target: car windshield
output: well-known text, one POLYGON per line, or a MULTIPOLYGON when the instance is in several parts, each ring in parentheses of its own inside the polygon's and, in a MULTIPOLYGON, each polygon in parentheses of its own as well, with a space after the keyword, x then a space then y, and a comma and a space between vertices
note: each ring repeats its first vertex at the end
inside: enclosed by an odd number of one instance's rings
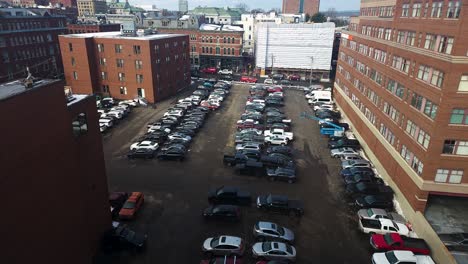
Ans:
POLYGON ((376 202, 376 200, 374 196, 367 196, 364 198, 367 203, 372 204, 376 202))
POLYGON ((214 248, 218 246, 220 242, 220 237, 215 237, 217 238, 213 238, 210 244, 212 244, 210 245, 214 248))
POLYGON ((393 221, 392 222, 392 223, 395 229, 398 230, 399 230, 399 228, 397 224, 393 221))
POLYGON ((367 209, 367 213, 368 217, 372 217, 370 216, 374 215, 373 209, 371 208, 369 209, 367 209))
POLYGON ((270 251, 272 249, 271 244, 272 243, 263 243, 262 246, 262 250, 265 252, 270 251))
POLYGON ((389 251, 385 253, 385 255, 389 263, 389 264, 393 264, 398 263, 399 260, 398 260, 393 251, 389 251))
POLYGON ((125 202, 125 203, 123 207, 125 209, 134 209, 136 204, 134 201, 129 201, 125 202))
POLYGON ((387 244, 388 245, 392 245, 394 241, 393 240, 390 233, 384 235, 384 239, 387 244))

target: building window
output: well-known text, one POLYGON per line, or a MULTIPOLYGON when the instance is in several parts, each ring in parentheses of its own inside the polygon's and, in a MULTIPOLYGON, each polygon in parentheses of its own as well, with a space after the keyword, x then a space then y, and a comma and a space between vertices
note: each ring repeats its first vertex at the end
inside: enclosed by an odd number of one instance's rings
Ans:
POLYGON ((409 9, 410 5, 408 4, 403 4, 402 7, 402 15, 400 16, 404 17, 408 17, 409 13, 409 9))
POLYGON ((125 82, 125 73, 118 73, 118 77, 119 81, 123 82, 124 80, 125 82))
POLYGON ((468 141, 467 141, 446 140, 445 139, 442 153, 445 154, 457 155, 461 155, 465 156, 468 155, 468 141))
POLYGON ((227 38, 229 44, 230 42, 231 44, 231 38, 227 38))
POLYGON ((140 45, 133 45, 133 50, 134 54, 141 54, 141 49, 140 45))
POLYGON ((417 142, 421 145, 426 149, 428 148, 430 141, 431 138, 429 134, 428 134, 424 131, 425 130, 419 129, 419 133, 417 138, 417 142))
POLYGON ((419 17, 421 12, 421 8, 422 4, 420 3, 415 3, 414 5, 413 3, 412 17, 419 17))
POLYGON ((142 69, 142 61, 140 60, 135 60, 135 69, 142 69))
POLYGON ((73 78, 74 80, 78 80, 78 73, 75 71, 73 71, 73 78))
POLYGON ((452 37, 442 36, 441 35, 438 48, 438 52, 449 54, 451 54, 452 46, 453 48, 453 43, 454 39, 452 37))
POLYGON ((463 92, 468 92, 468 75, 464 74, 466 75, 462 75, 459 83, 458 90, 458 91, 463 92))
POLYGON ((120 88, 120 94, 125 95, 127 94, 127 88, 122 86, 120 88))
POLYGON ((426 100, 423 113, 425 114, 432 119, 436 119, 435 118, 438 108, 438 106, 431 101, 426 99, 426 100))
POLYGON ((123 68, 124 66, 124 60, 122 59, 116 59, 116 66, 119 68, 123 68))
POLYGON ((77 137, 86 134, 88 130, 87 123, 86 113, 79 113, 78 116, 73 119, 72 124, 72 128, 74 136, 77 137))
POLYGON ((72 52, 73 52, 73 44, 72 43, 68 43, 69 51, 72 52))
POLYGON ((441 17, 443 1, 435 1, 432 3, 432 7, 431 16, 433 18, 439 18, 441 17))
POLYGON ((100 58, 99 60, 99 64, 102 66, 106 66, 106 58, 100 58))
POLYGON ((107 80, 107 72, 101 72, 101 79, 103 80, 107 80))
POLYGON ((463 175, 464 170, 456 170, 442 169, 438 169, 435 178, 435 182, 444 183, 455 183, 453 184, 461 183, 463 175))
POLYGON ((122 53, 123 47, 121 44, 115 44, 115 53, 122 53))
POLYGON ((138 74, 137 73, 136 78, 137 83, 143 83, 143 76, 144 75, 138 74))
POLYGON ((216 47, 216 54, 219 55, 220 53, 220 47, 216 47))
POLYGON ((109 85, 102 85, 102 92, 105 93, 109 93, 109 85))
POLYGON ((210 48, 210 52, 208 53, 212 54, 213 52, 213 50, 211 46, 210 48))
POLYGON ((104 52, 104 44, 97 44, 98 52, 104 52))
POLYGON ((454 1, 449 1, 448 3, 447 14, 447 18, 459 18, 460 12, 460 1, 458 0, 454 1))
POLYGON ((425 49, 434 50, 435 48, 436 40, 436 36, 431 34, 426 34, 425 42, 424 47, 425 49))
POLYGON ((76 65, 76 62, 74 57, 71 57, 71 65, 74 66, 76 65))

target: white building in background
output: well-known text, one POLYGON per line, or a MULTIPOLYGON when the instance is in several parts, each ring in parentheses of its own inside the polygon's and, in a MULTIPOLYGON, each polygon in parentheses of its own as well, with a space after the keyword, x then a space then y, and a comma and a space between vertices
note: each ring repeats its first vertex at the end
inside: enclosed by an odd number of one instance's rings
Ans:
POLYGON ((183 13, 184 14, 188 12, 188 0, 179 0, 179 12, 183 13))
POLYGON ((303 22, 305 17, 304 15, 285 14, 277 15, 274 11, 269 13, 247 14, 241 14, 241 20, 233 23, 236 25, 241 25, 244 29, 244 51, 252 55, 254 54, 255 48, 255 30, 258 24, 265 23, 273 23, 277 24, 288 23, 299 23, 303 22))
POLYGON ((314 75, 323 79, 328 79, 329 73, 331 69, 331 61, 332 57, 333 43, 335 36, 335 23, 328 23, 302 24, 289 24, 261 23, 257 24, 256 33, 255 51, 257 68, 271 72, 273 67, 273 71, 281 73, 290 74, 296 73, 309 79, 311 67, 314 75))

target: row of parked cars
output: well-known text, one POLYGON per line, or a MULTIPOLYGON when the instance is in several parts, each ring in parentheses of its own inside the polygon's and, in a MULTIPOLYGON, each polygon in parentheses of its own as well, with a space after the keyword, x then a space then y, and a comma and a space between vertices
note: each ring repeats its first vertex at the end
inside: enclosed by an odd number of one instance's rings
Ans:
MULTIPOLYGON (((282 109, 284 102, 282 87, 278 86, 272 87, 257 85, 250 88, 244 112, 240 120, 236 122, 235 148, 233 154, 225 154, 223 160, 224 164, 234 167, 235 171, 241 174, 264 176, 271 181, 280 180, 293 183, 297 180, 294 160, 292 156, 293 152, 289 144, 294 139, 291 130, 291 120, 287 118, 282 109)), ((276 263, 290 263, 295 261, 296 255, 296 250, 294 246, 294 232, 290 229, 268 221, 259 221, 251 228, 256 241, 251 248, 252 256, 258 260, 257 264, 276 263)), ((222 186, 209 192, 208 200, 211 205, 203 212, 204 217, 209 219, 238 221, 241 216, 241 206, 250 206, 253 200, 249 192, 230 186, 222 186)), ((203 251, 210 256, 200 263, 242 263, 241 257, 246 251, 246 242, 241 237, 223 235, 212 237, 205 240, 202 247, 203 251)), ((301 217, 304 212, 302 201, 290 199, 285 195, 267 194, 257 196, 254 202, 258 209, 266 212, 284 214, 293 217, 301 217)))
POLYGON ((184 160, 190 144, 195 136, 203 126, 210 111, 218 109, 223 101, 228 96, 231 85, 230 82, 222 81, 219 82, 215 79, 210 79, 205 82, 195 90, 191 96, 181 99, 164 113, 163 117, 147 125, 147 133, 142 137, 130 146, 130 151, 127 155, 129 159, 140 158, 151 159, 155 157, 161 160, 184 160))
MULTIPOLYGON (((328 145, 332 157, 340 160, 341 168, 340 176, 343 181, 347 198, 352 200, 354 205, 359 208, 357 212, 359 231, 370 235, 370 246, 379 253, 374 253, 372 257, 372 263, 377 264, 400 263, 425 263, 430 264, 434 263, 430 257, 430 249, 428 245, 423 239, 415 238, 411 228, 404 217, 393 211, 394 207, 393 197, 395 192, 378 176, 373 165, 365 156, 357 139, 347 137, 346 132, 341 136, 330 135, 328 145)), ((341 121, 341 115, 331 100, 331 93, 317 87, 312 87, 305 96, 315 113, 321 129, 326 126, 333 128, 342 128, 343 132, 349 129, 348 124, 341 121), (317 101, 323 98, 323 102, 317 101)))
POLYGON ((123 119, 127 117, 131 112, 133 107, 139 106, 138 100, 126 100, 117 102, 112 98, 103 98, 97 102, 99 119, 100 132, 103 133, 116 125, 123 119))

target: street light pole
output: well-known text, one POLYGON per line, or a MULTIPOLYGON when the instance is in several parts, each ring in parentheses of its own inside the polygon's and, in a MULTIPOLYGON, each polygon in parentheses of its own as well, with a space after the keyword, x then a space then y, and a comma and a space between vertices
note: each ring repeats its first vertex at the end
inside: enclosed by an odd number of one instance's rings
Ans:
POLYGON ((271 55, 271 74, 274 74, 274 59, 275 57, 272 53, 271 55))
POLYGON ((310 87, 312 84, 313 70, 313 63, 314 59, 313 56, 310 56, 311 62, 310 77, 310 87))

